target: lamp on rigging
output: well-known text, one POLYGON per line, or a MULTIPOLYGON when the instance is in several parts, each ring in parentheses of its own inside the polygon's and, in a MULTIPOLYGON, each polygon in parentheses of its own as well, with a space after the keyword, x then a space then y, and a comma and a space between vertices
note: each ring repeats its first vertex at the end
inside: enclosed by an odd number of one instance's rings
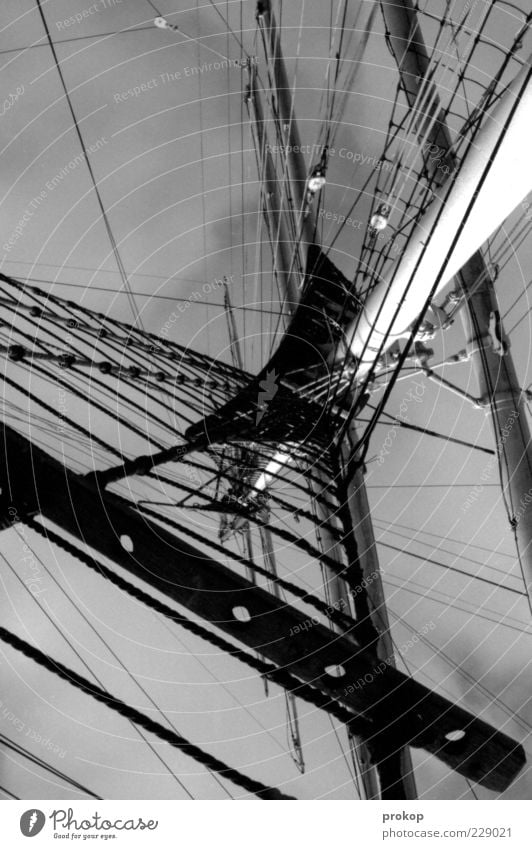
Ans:
POLYGON ((385 229, 388 225, 388 220, 390 212, 390 207, 385 203, 381 203, 378 207, 376 211, 372 216, 370 220, 370 228, 374 231, 380 231, 385 229))
POLYGON ((317 165, 313 170, 308 180, 307 185, 308 192, 313 196, 319 191, 326 185, 326 179, 325 174, 320 165, 317 165))
POLYGON ((154 19, 154 25, 159 28, 164 29, 171 29, 176 31, 180 28, 174 24, 170 24, 164 17, 160 16, 154 19))

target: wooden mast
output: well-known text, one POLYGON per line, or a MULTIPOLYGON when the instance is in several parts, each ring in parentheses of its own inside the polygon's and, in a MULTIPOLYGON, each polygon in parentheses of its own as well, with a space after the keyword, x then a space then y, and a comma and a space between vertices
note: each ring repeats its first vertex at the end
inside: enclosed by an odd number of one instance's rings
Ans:
MULTIPOLYGON (((262 0, 258 4, 257 16, 265 34, 265 46, 270 52, 268 58, 272 67, 272 75, 275 85, 275 102, 286 148, 286 170, 290 185, 288 194, 297 213, 297 224, 295 252, 300 266, 306 268, 306 250, 313 242, 315 217, 307 188, 308 178, 289 84, 274 15, 269 0, 262 0)), ((372 541, 365 549, 364 566, 374 577, 372 618, 380 637, 380 657, 393 658, 393 648, 387 615, 383 613, 384 595, 367 496, 363 474, 359 471, 356 478, 356 487, 350 486, 347 496, 349 507, 347 521, 360 528, 366 542, 372 541), (368 507, 362 512, 358 511, 361 506, 368 507)), ((350 591, 345 581, 337 574, 345 567, 344 555, 332 530, 336 520, 329 499, 323 496, 329 484, 321 471, 313 470, 309 483, 318 524, 318 539, 324 553, 338 562, 337 570, 324 563, 325 583, 331 605, 338 609, 350 610, 350 591)), ((378 799, 385 790, 378 766, 364 742, 351 735, 351 744, 360 768, 361 790, 365 799, 378 799)), ((410 756, 406 749, 401 754, 401 782, 395 784, 397 795, 403 798, 417 798, 410 756)), ((289 237, 281 215, 279 242, 283 244, 289 237)), ((258 93, 252 84, 253 97, 259 102, 258 93)), ((256 115, 262 115, 260 105, 255 104, 256 115)), ((269 155, 262 136, 261 149, 269 155)), ((342 451, 345 457, 349 452, 347 444, 342 451)), ((289 264, 293 270, 294 260, 293 255, 289 264)))
MULTIPOLYGON (((0 483, 5 500, 22 520, 39 515, 76 540, 82 558, 88 546, 154 589, 188 609, 191 613, 272 661, 271 675, 275 681, 287 671, 315 694, 316 705, 333 714, 341 707, 350 711, 348 722, 356 724, 370 739, 389 738, 390 745, 415 745, 423 748, 466 777, 496 791, 505 790, 525 764, 524 750, 515 741, 416 681, 385 664, 380 675, 373 675, 375 658, 357 638, 356 624, 347 636, 338 635, 318 623, 308 628, 309 616, 254 585, 229 568, 138 512, 124 499, 96 486, 92 477, 74 473, 5 424, 0 435, 0 448, 5 462, 0 467, 0 483), (369 684, 357 689, 356 682, 368 675, 369 684), (454 741, 458 729, 462 734, 458 747, 454 741)), ((46 535, 45 524, 37 523, 46 535)), ((299 684, 291 684, 298 693, 299 684)))

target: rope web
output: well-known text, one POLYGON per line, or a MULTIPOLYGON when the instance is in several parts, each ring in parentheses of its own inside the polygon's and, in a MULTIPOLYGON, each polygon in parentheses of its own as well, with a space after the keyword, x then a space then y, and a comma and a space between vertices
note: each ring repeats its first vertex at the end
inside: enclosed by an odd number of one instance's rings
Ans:
MULTIPOLYGON (((46 293, 34 286, 0 274, 0 352, 4 360, 4 420, 74 472, 85 475, 147 454, 186 444, 186 430, 212 415, 249 386, 251 375, 241 369, 77 304, 46 293)), ((131 474, 110 486, 140 512, 177 534, 190 537, 201 550, 222 554, 226 564, 328 625, 335 617, 328 604, 327 586, 316 585, 316 564, 338 565, 316 542, 317 518, 308 483, 320 484, 320 471, 331 475, 331 466, 318 449, 267 438, 233 439, 230 445, 215 442, 178 460, 164 463, 145 474, 131 474), (299 461, 268 472, 267 493, 256 486, 276 448, 293 452, 299 461), (265 529, 276 539, 276 572, 262 551, 265 529)), ((452 137, 452 157, 459 160, 482 120, 521 67, 530 50, 529 13, 504 1, 459 10, 447 2, 445 15, 433 15, 422 2, 415 6, 428 44, 434 45, 430 56, 431 74, 417 109, 432 121, 433 90, 437 87, 440 100, 439 118, 448 122, 452 137), (481 70, 488 64, 495 69, 489 80, 481 70)), ((421 135, 402 87, 396 86, 379 168, 371 173, 349 210, 370 222, 385 202, 390 208, 387 232, 381 239, 370 226, 364 231, 358 261, 347 270, 359 303, 400 256, 420 215, 427 207, 449 163, 421 135)), ((353 363, 336 338, 337 358, 330 371, 302 384, 291 374, 298 397, 321 403, 341 431, 348 414, 344 400, 356 383, 353 363)), ((267 108, 266 136, 272 149, 276 180, 282 188, 282 211, 290 228, 294 274, 302 281, 300 214, 287 190, 287 162, 281 151, 283 136, 274 101, 269 97, 268 69, 258 77, 267 108)), ((261 189, 257 214, 251 221, 243 263, 252 268, 258 296, 263 299, 263 281, 272 276, 282 300, 274 254, 279 235, 260 222, 266 200, 261 189)), ((342 65, 328 71, 328 85, 322 101, 323 127, 313 148, 318 158, 334 140, 334 134, 359 69, 356 61, 346 71, 342 65)), ((330 55, 340 57, 352 48, 354 25, 337 41, 331 34, 330 55)), ((288 325, 284 316, 269 317, 268 336, 278 340, 288 325)), ((257 182, 263 184, 265 172, 264 147, 254 141, 257 182)), ((330 255, 344 226, 328 235, 323 250, 330 255)), ((499 258, 501 233, 492 240, 493 265, 499 258)), ((353 626, 350 609, 337 618, 338 625, 353 626)), ((353 307, 352 301, 338 312, 338 324, 353 307)), ((410 581, 410 592, 429 590, 410 581)), ((339 542, 341 537, 336 524, 328 528, 339 542)), ((272 352, 261 347, 262 363, 272 352)), ((245 364, 258 359, 250 349, 245 364)), ((257 29, 255 47, 263 36, 257 29)), ((397 378, 400 366, 390 374, 397 378)))

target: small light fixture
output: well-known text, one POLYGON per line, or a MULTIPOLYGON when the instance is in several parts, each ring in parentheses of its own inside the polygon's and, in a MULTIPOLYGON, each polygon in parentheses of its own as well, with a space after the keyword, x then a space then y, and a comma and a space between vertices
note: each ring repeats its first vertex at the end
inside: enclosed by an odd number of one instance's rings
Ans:
POLYGON ((178 26, 170 23, 163 17, 160 16, 154 19, 154 25, 159 28, 163 29, 167 29, 178 30, 178 26))
POLYGON ((307 187, 309 192, 313 195, 322 189, 326 184, 326 178, 324 173, 319 166, 316 166, 308 180, 307 187))
POLYGON ((388 225, 388 217, 390 213, 390 208, 386 203, 381 203, 374 214, 372 216, 370 220, 370 226, 372 230, 379 231, 384 230, 388 225))

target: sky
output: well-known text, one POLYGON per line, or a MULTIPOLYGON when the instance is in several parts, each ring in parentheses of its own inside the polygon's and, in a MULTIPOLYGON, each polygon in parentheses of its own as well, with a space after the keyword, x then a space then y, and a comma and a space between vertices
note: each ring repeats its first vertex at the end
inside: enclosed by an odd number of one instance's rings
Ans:
MULTIPOLYGON (((0 34, 4 110, 0 119, 2 271, 94 310, 137 325, 229 363, 231 357, 220 282, 226 275, 248 371, 255 372, 266 362, 280 308, 267 263, 260 274, 259 182, 243 93, 240 38, 250 55, 260 57, 252 2, 218 4, 232 31, 210 3, 167 1, 158 11, 179 27, 178 33, 153 27, 154 9, 142 0, 42 2, 81 136, 80 142, 34 0, 4 0, 0 34), (96 182, 134 298, 126 294, 87 163, 96 182)), ((486 468, 488 454, 404 430, 394 430, 393 449, 381 465, 374 461, 394 424, 383 420, 371 445, 367 482, 394 639, 403 652, 398 666, 524 743, 530 723, 530 616, 494 472, 470 509, 464 504, 486 468), (508 591, 453 571, 454 567, 506 585, 508 591)), ((344 734, 324 714, 301 703, 300 718, 307 771, 300 776, 287 751, 284 696, 275 686, 267 699, 258 676, 120 595, 74 560, 43 544, 32 532, 2 531, 3 622, 81 673, 89 667, 108 689, 156 716, 155 704, 191 739, 241 769, 300 798, 355 799, 344 734), (37 552, 33 561, 24 560, 25 544, 37 552), (43 592, 28 590, 30 576, 43 592)), ((191 760, 152 740, 151 750, 131 726, 7 649, 3 657, 0 732, 106 798, 227 798, 239 790, 208 775, 191 760)), ((341 231, 330 255, 346 275, 353 275, 373 195, 360 190, 382 152, 397 79, 379 14, 343 110, 320 209, 340 215, 357 199, 353 225, 341 231)), ((314 145, 320 134, 331 8, 325 3, 297 1, 283 8, 283 43, 289 75, 297 87, 296 110, 302 141, 314 145)), ((486 414, 419 374, 399 381, 386 408, 393 417, 406 402, 410 422, 487 447, 495 443, 486 414)), ((525 212, 518 208, 491 247, 509 246, 511 260, 498 282, 498 296, 510 327, 528 312, 528 250, 512 233, 525 212)), ((4 748, 0 754, 0 784, 22 798, 80 798, 80 794, 4 748)), ((415 751, 417 785, 426 799, 470 798, 472 789, 433 758, 415 751)), ((278 560, 283 573, 319 586, 319 569, 278 543, 278 560)), ((523 320, 511 340, 520 380, 527 388, 531 321, 523 320)), ((436 364, 465 346, 458 321, 433 343, 436 364)), ((476 386, 470 364, 460 363, 439 372, 474 395, 476 386)), ((349 5, 353 56, 370 3, 349 5)), ((472 77, 487 80, 500 58, 481 49, 472 77)), ((179 510, 179 516, 211 536, 216 530, 213 517, 179 510)), ((503 45, 517 26, 509 12, 492 22, 503 45)), ((503 797, 528 798, 531 778, 525 772, 503 797)), ((444 99, 457 71, 450 61, 437 72, 444 99)), ((322 216, 324 245, 330 244, 339 227, 322 216)), ((424 20, 427 43, 436 39, 435 23, 424 20)), ((478 89, 472 82, 466 92, 474 104, 478 89)), ((491 792, 475 787, 479 798, 492 798, 491 792)), ((70 411, 80 412, 74 398, 67 398, 70 411)), ((94 427, 109 427, 96 416, 94 427)))

